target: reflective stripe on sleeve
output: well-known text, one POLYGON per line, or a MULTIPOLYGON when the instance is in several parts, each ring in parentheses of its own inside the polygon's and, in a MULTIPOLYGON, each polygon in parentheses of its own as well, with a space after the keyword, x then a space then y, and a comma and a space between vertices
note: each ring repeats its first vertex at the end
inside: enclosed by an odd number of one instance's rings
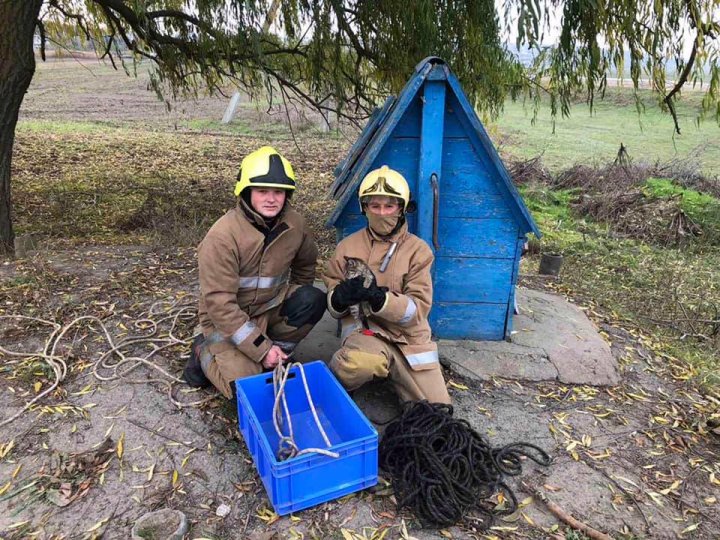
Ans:
POLYGON ((402 318, 397 323, 401 325, 406 325, 411 321, 415 314, 417 310, 417 306, 412 298, 408 297, 408 304, 406 308, 405 312, 402 318))
POLYGON ((429 352, 418 353, 414 354, 406 355, 406 359, 411 366, 425 365, 439 362, 438 351, 427 351, 429 352))
POLYGON ((233 334, 230 339, 234 345, 238 346, 248 338, 258 327, 252 321, 248 321, 236 330, 233 334))

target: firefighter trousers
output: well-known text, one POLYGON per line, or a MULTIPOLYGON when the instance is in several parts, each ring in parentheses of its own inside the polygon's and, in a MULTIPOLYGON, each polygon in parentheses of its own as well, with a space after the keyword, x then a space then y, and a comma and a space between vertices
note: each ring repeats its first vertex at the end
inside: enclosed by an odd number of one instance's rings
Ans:
POLYGON ((435 364, 429 369, 413 370, 397 346, 377 336, 355 332, 346 338, 341 349, 334 354, 330 362, 330 368, 346 389, 351 391, 374 379, 390 379, 401 401, 410 401, 427 400, 434 403, 451 403, 439 363, 435 364))
MULTIPOLYGON (((326 294, 313 286, 303 286, 290 295, 284 304, 251 319, 274 343, 288 353, 292 351, 299 341, 304 338, 322 317, 326 306, 326 294)), ((206 376, 217 389, 228 398, 232 398, 234 394, 234 380, 261 373, 265 370, 260 362, 256 362, 240 352, 232 342, 214 332, 205 338, 205 342, 201 350, 200 361, 202 369, 206 376)))

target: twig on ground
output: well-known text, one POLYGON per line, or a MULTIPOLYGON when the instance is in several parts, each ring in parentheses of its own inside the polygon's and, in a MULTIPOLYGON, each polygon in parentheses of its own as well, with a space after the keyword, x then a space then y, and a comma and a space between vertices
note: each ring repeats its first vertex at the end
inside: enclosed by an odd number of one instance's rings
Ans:
POLYGON ((651 531, 650 523, 641 506, 637 500, 632 492, 627 489, 618 482, 610 475, 605 471, 591 464, 591 468, 600 473, 613 483, 617 488, 630 498, 634 505, 637 509, 642 517, 645 523, 645 530, 648 535, 651 531))
POLYGON ((199 448, 185 442, 176 439, 166 435, 158 431, 132 419, 128 419, 128 422, 155 435, 170 441, 187 447, 194 450, 202 450, 202 448, 199 448))
POLYGON ((549 500, 543 491, 532 487, 523 482, 524 486, 547 506, 548 510, 560 520, 574 529, 579 531, 586 535, 593 540, 613 540, 612 537, 589 526, 573 517, 556 504, 549 500))

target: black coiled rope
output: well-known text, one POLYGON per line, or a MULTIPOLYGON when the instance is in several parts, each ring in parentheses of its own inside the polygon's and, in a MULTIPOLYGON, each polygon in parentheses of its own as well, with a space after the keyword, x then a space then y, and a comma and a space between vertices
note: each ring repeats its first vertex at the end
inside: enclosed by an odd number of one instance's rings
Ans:
POLYGON ((495 449, 464 420, 453 418, 453 406, 420 401, 406 404, 400 416, 388 425, 379 445, 380 467, 390 475, 398 506, 410 508, 425 526, 443 527, 458 523, 472 508, 488 516, 512 514, 518 507, 517 499, 511 488, 504 481, 504 477, 520 475, 522 466, 521 461, 525 456, 542 465, 549 465, 550 457, 543 449, 529 443, 516 443, 495 449), (497 492, 503 493, 509 504, 502 511, 493 511, 487 500, 497 492))

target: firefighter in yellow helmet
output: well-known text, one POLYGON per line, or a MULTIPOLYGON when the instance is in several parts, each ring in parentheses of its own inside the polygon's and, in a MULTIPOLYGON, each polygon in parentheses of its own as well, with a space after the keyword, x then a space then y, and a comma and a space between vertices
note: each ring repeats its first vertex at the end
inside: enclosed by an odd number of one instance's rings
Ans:
POLYGON ((330 367, 345 387, 351 391, 376 378, 389 378, 402 401, 427 399, 431 402, 450 403, 439 362, 436 344, 432 341, 428 317, 432 303, 432 286, 431 269, 434 257, 430 248, 423 240, 408 231, 406 213, 411 203, 408 184, 400 173, 385 166, 368 173, 361 183, 358 194, 362 211, 369 226, 341 240, 327 266, 323 278, 328 290, 328 309, 332 316, 342 320, 341 348, 332 356, 330 367), (374 276, 368 280, 367 274, 347 279, 348 265, 358 267, 357 258, 365 263, 374 276), (350 307, 359 304, 370 308, 367 317, 353 317, 350 307))
POLYGON ((273 148, 265 146, 246 156, 242 161, 234 191, 238 205, 216 221, 198 247, 199 280, 200 284, 199 315, 200 330, 193 343, 191 355, 184 372, 185 379, 191 386, 200 387, 212 384, 229 399, 234 393, 234 380, 270 369, 284 361, 297 344, 321 318, 325 310, 326 294, 313 286, 318 251, 312 235, 303 217, 293 209, 289 201, 296 188, 296 179, 291 164, 273 148))

